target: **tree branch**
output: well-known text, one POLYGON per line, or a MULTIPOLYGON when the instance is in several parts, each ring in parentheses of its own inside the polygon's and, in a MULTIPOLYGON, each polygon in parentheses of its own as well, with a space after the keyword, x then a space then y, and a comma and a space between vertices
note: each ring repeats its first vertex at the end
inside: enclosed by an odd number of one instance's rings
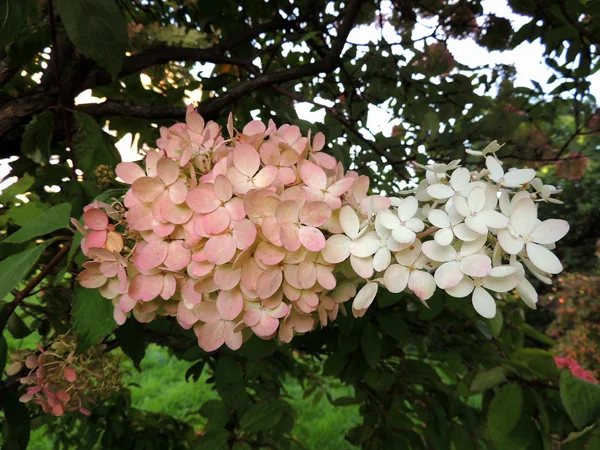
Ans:
POLYGON ((87 104, 76 107, 77 111, 83 112, 93 116, 129 116, 152 120, 153 119, 172 119, 183 120, 186 111, 186 107, 168 106, 155 106, 137 105, 129 103, 124 103, 109 100, 98 104, 87 104))

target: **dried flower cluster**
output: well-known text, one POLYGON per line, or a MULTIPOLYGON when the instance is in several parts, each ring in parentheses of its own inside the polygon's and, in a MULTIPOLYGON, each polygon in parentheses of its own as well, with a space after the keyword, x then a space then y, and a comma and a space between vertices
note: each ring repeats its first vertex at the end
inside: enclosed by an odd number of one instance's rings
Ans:
POLYGON ((491 292, 507 292, 516 288, 528 307, 536 307, 537 293, 525 276, 526 270, 545 283, 563 267, 551 250, 570 228, 564 220, 538 221, 536 201, 554 202, 555 188, 543 185, 532 169, 505 170, 494 154, 500 147, 494 142, 482 152, 469 152, 485 158, 486 169, 473 173, 456 162, 423 166, 427 178, 401 199, 369 194, 369 178, 344 169, 336 159, 322 151, 326 142, 323 134, 303 136, 297 126, 252 121, 238 131, 229 117, 227 140, 215 122, 206 123, 190 106, 185 122, 162 130, 157 149, 147 152, 144 168, 132 162, 118 164, 115 172, 122 181, 131 185, 121 204, 94 203, 85 209, 83 224, 73 221, 84 236, 81 249, 91 258, 78 278, 83 287, 99 288, 103 296, 113 301, 116 321, 122 324, 131 313, 141 322, 149 322, 157 316, 175 316, 182 327, 195 329, 200 347, 210 352, 224 344, 238 350, 245 336, 253 333, 264 339, 277 337, 284 342, 335 319, 343 303, 353 299, 353 315, 362 316, 372 302, 380 285, 395 293, 409 290, 425 303, 439 287, 455 297, 472 297, 472 304, 480 315, 493 318, 497 308, 491 292))
POLYGON ((105 354, 103 345, 95 346, 87 350, 80 355, 76 355, 76 341, 72 335, 60 335, 45 349, 40 345, 36 351, 25 350, 19 351, 10 356, 13 362, 7 370, 8 375, 15 375, 24 370, 28 371, 26 376, 19 378, 21 384, 29 386, 25 394, 20 397, 20 402, 27 402, 32 401, 40 405, 45 413, 50 413, 55 416, 62 416, 65 412, 77 410, 83 414, 91 415, 87 406, 96 400, 110 395, 120 388, 121 382, 121 377, 116 364, 105 354))

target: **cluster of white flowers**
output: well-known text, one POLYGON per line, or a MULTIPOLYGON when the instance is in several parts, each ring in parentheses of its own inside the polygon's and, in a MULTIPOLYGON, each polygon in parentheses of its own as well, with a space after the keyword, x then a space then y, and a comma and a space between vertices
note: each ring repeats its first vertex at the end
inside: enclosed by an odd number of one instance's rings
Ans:
POLYGON ((437 287, 458 298, 471 297, 474 308, 482 317, 491 318, 496 315, 496 303, 490 292, 505 293, 515 289, 529 307, 535 309, 539 296, 526 277, 526 269, 540 281, 551 284, 551 276, 562 271, 562 264, 552 251, 554 244, 568 232, 569 226, 565 220, 549 219, 542 222, 537 218, 537 201, 560 203, 550 196, 559 192, 554 186, 544 185, 533 169, 513 169, 506 171, 495 154, 501 147, 494 141, 481 152, 469 151, 473 155, 485 157, 486 170, 471 173, 456 160, 448 164, 418 165, 426 171, 426 178, 403 199, 391 198, 392 208, 380 210, 375 216, 360 217, 349 205, 340 212, 340 223, 345 235, 340 234, 329 237, 322 256, 329 263, 340 263, 348 259, 355 273, 369 281, 354 298, 353 315, 362 316, 373 301, 380 285, 395 293, 410 289, 423 303, 431 298, 437 287), (434 239, 421 242, 430 234, 434 239))

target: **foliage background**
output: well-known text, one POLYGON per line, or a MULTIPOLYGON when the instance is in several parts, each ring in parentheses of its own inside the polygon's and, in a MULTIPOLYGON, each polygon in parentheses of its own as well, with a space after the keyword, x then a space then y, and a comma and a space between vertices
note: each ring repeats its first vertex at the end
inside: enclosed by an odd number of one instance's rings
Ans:
POLYGON ((587 334, 582 353, 580 334, 597 321, 597 258, 599 113, 588 80, 599 69, 600 3, 596 0, 509 0, 511 10, 529 19, 518 31, 506 19, 485 13, 479 0, 341 1, 303 0, 202 2, 195 0, 6 0, 0 1, 0 158, 8 159, 16 182, 0 193, 0 289, 1 367, 12 350, 31 347, 73 327, 84 347, 102 341, 126 374, 123 390, 97 404, 92 416, 41 417, 37 408, 19 403, 17 378, 3 375, 0 387, 3 448, 236 448, 284 448, 589 449, 599 448, 600 388, 556 368, 552 356, 571 352, 598 374, 597 333, 587 334), (330 152, 345 165, 371 177, 373 190, 393 193, 422 176, 412 163, 458 159, 475 168, 464 148, 480 149, 495 138, 506 143, 501 155, 507 162, 534 166, 546 182, 562 188, 565 205, 551 210, 570 222, 573 230, 559 246, 567 270, 590 278, 567 275, 554 291, 539 287, 548 295, 537 312, 526 311, 520 300, 507 295, 495 320, 482 320, 462 301, 437 294, 427 310, 406 296, 382 293, 365 318, 340 317, 335 325, 294 340, 288 347, 252 339, 237 354, 223 349, 209 356, 196 347, 194 336, 163 320, 144 326, 132 320, 116 330, 109 301, 74 286, 83 256, 67 220, 95 198, 112 198, 124 190, 112 177, 119 159, 114 137, 102 130, 107 123, 117 136, 139 132, 139 141, 153 146, 161 127, 183 120, 187 93, 202 87, 198 112, 222 125, 231 110, 240 124, 256 116, 326 133, 330 152), (539 39, 556 87, 515 87, 515 69, 508 65, 467 67, 455 61, 446 44, 449 39, 473 39, 485 49, 502 51, 539 39), (398 40, 357 45, 348 41, 351 30, 385 23, 395 28, 398 40), (397 121, 391 136, 366 129, 370 108, 385 108, 397 121), (325 109, 324 123, 311 124, 299 119, 294 105, 310 102, 315 110, 325 109), (421 22, 434 23, 430 36, 413 40, 413 29, 421 22), (77 105, 74 98, 87 89, 103 103, 77 105), (212 72, 199 78, 190 73, 195 63, 214 63, 212 72))

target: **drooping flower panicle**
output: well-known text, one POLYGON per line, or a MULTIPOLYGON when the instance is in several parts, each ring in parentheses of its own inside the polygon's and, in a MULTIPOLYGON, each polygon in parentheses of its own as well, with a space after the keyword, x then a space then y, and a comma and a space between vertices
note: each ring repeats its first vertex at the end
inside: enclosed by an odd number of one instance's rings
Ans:
POLYGON ((238 132, 229 118, 227 139, 217 124, 204 121, 191 106, 184 122, 162 130, 157 149, 146 152, 144 169, 134 163, 122 163, 115 169, 119 178, 131 187, 118 207, 98 202, 87 207, 81 224, 74 222, 85 237, 81 248, 90 259, 78 279, 83 287, 99 288, 102 295, 113 302, 115 320, 122 325, 132 313, 138 321, 148 322, 159 316, 174 316, 184 329, 193 328, 203 349, 211 352, 224 344, 235 351, 250 334, 286 342, 334 319, 353 297, 352 312, 357 317, 364 315, 381 285, 392 292, 411 291, 425 304, 439 287, 454 297, 471 297, 475 310, 484 317, 494 317, 496 310, 494 295, 516 289, 527 305, 535 309, 537 294, 525 276, 525 268, 544 283, 563 268, 551 251, 555 242, 567 233, 569 226, 564 220, 538 221, 535 201, 551 200, 533 169, 504 170, 494 153, 501 147, 495 142, 482 152, 470 152, 486 158, 484 171, 471 173, 458 162, 425 165, 427 179, 401 199, 368 194, 369 179, 353 171, 344 172, 342 165, 323 151, 326 137, 321 133, 304 137, 297 126, 252 121, 238 132))

